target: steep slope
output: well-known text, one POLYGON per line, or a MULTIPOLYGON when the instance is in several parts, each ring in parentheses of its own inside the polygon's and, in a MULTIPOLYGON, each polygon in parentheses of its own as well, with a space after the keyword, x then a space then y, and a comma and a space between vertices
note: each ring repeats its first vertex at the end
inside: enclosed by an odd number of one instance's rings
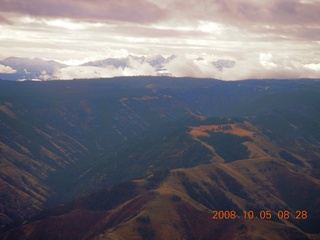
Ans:
POLYGON ((219 133, 246 136, 252 140, 241 143, 246 145, 249 152, 247 159, 235 160, 227 162, 216 153, 214 145, 202 144, 203 147, 213 151, 210 164, 202 164, 194 167, 169 170, 156 170, 152 172, 145 178, 125 183, 111 189, 89 195, 63 207, 56 208, 44 213, 26 224, 4 233, 3 239, 40 239, 44 236, 55 239, 197 239, 320 239, 318 224, 320 197, 320 182, 318 178, 313 177, 311 172, 312 168, 303 157, 295 155, 303 164, 297 163, 292 163, 281 157, 283 151, 287 151, 275 144, 257 127, 248 122, 240 122, 236 123, 231 120, 219 120, 221 124, 202 124, 209 119, 191 120, 193 126, 188 127, 187 132, 192 138, 190 142, 200 142, 199 138, 205 134, 212 135, 219 133), (62 233, 56 229, 65 229, 62 233), (198 120, 201 125, 194 125, 198 120))
MULTIPOLYGON (((0 141, 0 162, 1 166, 0 170, 1 206, 1 212, 3 213, 0 218, 1 224, 5 225, 13 222, 20 221, 29 216, 42 209, 48 198, 54 193, 53 189, 48 186, 45 181, 51 173, 64 169, 67 166, 80 160, 81 157, 88 156, 88 149, 68 135, 48 125, 45 129, 38 125, 28 123, 19 119, 20 115, 17 113, 8 116, 3 110, 0 114, 2 120, 0 126, 1 132, 0 141)), ((10 106, 11 110, 14 107, 10 106)))
POLYGON ((6 233, 5 239, 40 239, 44 236, 48 239, 117 239, 237 239, 259 238, 268 239, 319 239, 317 218, 318 214, 319 195, 315 198, 312 206, 299 192, 303 191, 306 195, 320 190, 319 181, 299 173, 287 171, 287 166, 277 160, 271 159, 266 161, 250 160, 230 164, 204 165, 195 168, 172 170, 163 181, 153 179, 156 175, 151 176, 147 179, 134 181, 135 187, 122 185, 121 193, 125 194, 130 189, 136 189, 135 197, 121 203, 109 211, 104 206, 106 199, 97 194, 75 203, 72 209, 61 215, 48 217, 43 220, 33 222, 6 233), (277 179, 296 185, 295 190, 291 197, 295 203, 288 202, 283 191, 279 187, 277 179), (228 212, 236 211, 235 219, 225 219, 227 215, 220 215, 220 220, 212 210, 228 212), (308 212, 307 219, 297 219, 299 210, 308 212), (151 191, 142 190, 151 183, 159 185, 151 191), (289 220, 281 219, 283 211, 290 211, 289 220), (242 211, 249 212, 254 210, 255 218, 251 219, 242 211), (263 213, 270 210, 271 220, 264 219, 263 213), (62 228, 64 231, 55 231, 62 228), (261 171, 265 171, 262 176, 261 171), (305 184, 301 185, 302 180, 305 184))
MULTIPOLYGON (((192 168, 200 164, 233 162, 237 160, 246 161, 246 159, 264 160, 269 159, 283 159, 287 164, 295 166, 295 171, 319 180, 320 108, 319 110, 320 92, 319 80, 282 81, 278 80, 230 82, 225 82, 209 79, 135 77, 94 80, 61 81, 43 82, 16 82, 0 81, 0 180, 0 197, 1 227, 22 221, 48 207, 74 199, 86 194, 149 174, 160 169, 192 168), (227 147, 232 139, 233 145, 227 147), (241 151, 241 156, 236 154, 241 151)), ((285 186, 278 182, 273 182, 281 191, 285 191, 285 186)), ((299 179, 301 175, 296 175, 292 179, 299 179)))
MULTIPOLYGON (((155 94, 154 101, 143 106, 143 112, 139 112, 131 105, 146 101, 143 95, 153 93, 151 88, 145 88, 144 84, 134 93, 131 82, 111 80, 109 82, 101 81, 89 82, 81 81, 77 84, 64 82, 48 82, 40 85, 30 82, 20 83, 1 81, 0 95, 1 163, 0 175, 1 181, 1 226, 21 220, 41 210, 50 198, 50 204, 56 204, 56 200, 61 201, 72 198, 74 193, 73 189, 77 190, 77 180, 91 168, 98 165, 94 162, 109 154, 112 148, 122 144, 128 140, 139 136, 152 126, 176 119, 188 114, 188 110, 175 100, 155 94), (151 108, 159 108, 156 112, 151 108), (167 112, 171 116, 164 116, 167 112)), ((127 179, 118 173, 115 182, 109 182, 108 186, 123 181, 127 179)), ((106 165, 113 168, 114 162, 105 162, 106 165)))

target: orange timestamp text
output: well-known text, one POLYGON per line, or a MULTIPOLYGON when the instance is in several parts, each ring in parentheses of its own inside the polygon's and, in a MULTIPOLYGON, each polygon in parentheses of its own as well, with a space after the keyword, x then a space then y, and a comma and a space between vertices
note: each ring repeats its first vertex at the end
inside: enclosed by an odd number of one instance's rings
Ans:
POLYGON ((270 210, 261 210, 257 212, 255 212, 252 210, 245 210, 239 214, 234 210, 212 210, 213 214, 212 219, 222 220, 223 219, 230 219, 232 220, 237 218, 252 219, 256 218, 269 220, 275 217, 279 219, 280 220, 284 219, 286 220, 290 219, 301 220, 306 220, 308 217, 308 212, 305 210, 297 210, 294 212, 292 212, 288 210, 281 210, 274 212, 270 210))

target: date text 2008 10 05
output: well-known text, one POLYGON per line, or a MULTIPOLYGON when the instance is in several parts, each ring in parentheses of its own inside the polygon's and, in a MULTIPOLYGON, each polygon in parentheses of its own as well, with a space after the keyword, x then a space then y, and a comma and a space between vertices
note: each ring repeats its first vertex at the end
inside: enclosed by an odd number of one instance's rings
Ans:
POLYGON ((286 219, 304 220, 308 218, 308 212, 305 210, 296 210, 295 212, 291 212, 287 210, 280 210, 276 212, 272 212, 271 210, 262 210, 256 213, 252 210, 244 211, 243 210, 242 215, 238 215, 238 213, 234 210, 213 210, 213 215, 212 219, 220 220, 225 219, 231 219, 231 220, 242 217, 242 218, 247 219, 259 218, 260 219, 265 219, 269 220, 275 217, 279 219, 283 219, 288 220, 286 219))

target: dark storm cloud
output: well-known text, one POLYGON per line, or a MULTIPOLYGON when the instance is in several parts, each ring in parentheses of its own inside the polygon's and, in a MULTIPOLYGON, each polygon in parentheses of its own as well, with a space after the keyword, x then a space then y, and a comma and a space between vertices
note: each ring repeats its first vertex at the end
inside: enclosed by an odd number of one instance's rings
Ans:
POLYGON ((89 0, 91 1, 83 0, 8 0, 0 1, 0 12, 7 12, 42 17, 59 17, 91 20, 100 21, 114 21, 137 22, 150 22, 155 21, 164 16, 164 12, 157 6, 145 0, 134 0, 136 1, 128 0, 89 0))

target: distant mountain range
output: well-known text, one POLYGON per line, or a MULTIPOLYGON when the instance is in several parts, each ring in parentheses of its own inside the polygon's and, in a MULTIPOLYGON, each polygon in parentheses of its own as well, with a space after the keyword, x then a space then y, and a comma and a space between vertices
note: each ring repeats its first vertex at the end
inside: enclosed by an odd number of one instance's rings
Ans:
MULTIPOLYGON (((110 70, 110 76, 117 76, 118 73, 126 69, 132 69, 139 73, 141 68, 149 67, 153 71, 152 74, 147 74, 142 71, 140 75, 171 76, 173 75, 166 69, 166 65, 172 62, 177 56, 173 55, 166 57, 159 55, 144 57, 146 56, 137 56, 129 55, 128 57, 118 58, 108 58, 101 60, 87 62, 77 66, 73 66, 50 60, 50 61, 39 59, 38 58, 32 59, 26 58, 10 57, 0 61, 0 79, 5 80, 19 81, 24 80, 51 80, 69 78, 64 74, 60 74, 67 71, 72 72, 89 72, 83 77, 87 78, 106 77, 106 73, 110 70), (119 70, 116 74, 113 70, 119 70), (101 70, 104 73, 100 73, 101 70)), ((225 68, 231 68, 235 66, 235 62, 230 60, 221 59, 211 62, 213 68, 215 68, 221 71, 225 68)), ((199 57, 197 60, 203 59, 199 57)))
POLYGON ((128 57, 124 58, 109 58, 102 60, 88 62, 81 65, 82 66, 108 67, 111 66, 118 68, 120 67, 123 68, 130 67, 130 61, 136 61, 139 63, 147 63, 151 66, 158 70, 160 70, 164 68, 163 64, 164 64, 169 62, 177 56, 173 55, 169 56, 171 57, 166 58, 160 55, 156 55, 151 57, 138 56, 134 56, 130 55, 128 57))
POLYGON ((0 79, 7 80, 11 80, 15 81, 24 79, 29 80, 39 79, 44 74, 52 75, 56 69, 67 67, 67 65, 54 61, 48 61, 40 59, 32 59, 24 58, 10 57, 0 61, 0 65, 8 66, 16 72, 12 73, 0 73, 0 79))

